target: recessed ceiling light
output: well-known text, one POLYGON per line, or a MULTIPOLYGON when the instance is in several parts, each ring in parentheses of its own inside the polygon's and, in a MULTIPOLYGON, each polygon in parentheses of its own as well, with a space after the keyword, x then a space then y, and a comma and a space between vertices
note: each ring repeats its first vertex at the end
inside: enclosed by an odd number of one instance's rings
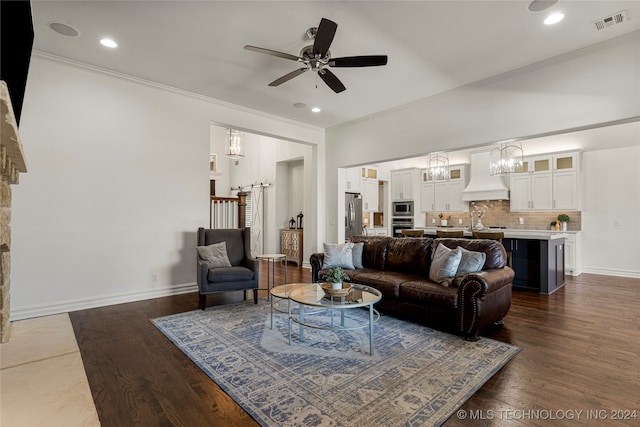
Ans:
POLYGON ((550 15, 543 22, 547 25, 552 25, 557 23, 563 20, 564 16, 564 14, 560 13, 554 13, 550 15))
POLYGON ((545 10, 557 3, 558 0, 534 0, 529 4, 528 9, 533 12, 537 12, 545 10))
POLYGON ((312 112, 317 113, 321 112, 321 109, 318 107, 313 107, 311 110, 312 112))
POLYGON ((104 38, 100 40, 100 42, 103 46, 111 48, 115 48, 118 46, 116 42, 113 40, 108 38, 104 38))
POLYGON ((54 31, 62 35, 73 37, 79 36, 79 31, 76 29, 66 24, 61 23, 57 22, 48 22, 48 26, 54 31))

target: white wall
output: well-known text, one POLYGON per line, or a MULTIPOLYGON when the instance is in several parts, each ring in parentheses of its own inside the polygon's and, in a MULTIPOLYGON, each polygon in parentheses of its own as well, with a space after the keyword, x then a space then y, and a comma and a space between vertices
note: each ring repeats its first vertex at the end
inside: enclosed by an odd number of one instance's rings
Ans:
POLYGON ((588 273, 618 275, 640 277, 640 135, 638 135, 638 146, 586 152, 582 155, 583 175, 583 203, 582 218, 583 240, 583 271, 588 273))
MULTIPOLYGON (((340 198, 333 196, 339 190, 337 167, 361 164, 374 164, 382 161, 419 156, 432 151, 443 150, 449 151, 484 145, 501 140, 553 133, 575 128, 640 116, 640 33, 636 33, 581 50, 439 95, 349 124, 327 130, 326 155, 326 179, 327 197, 325 201, 326 225, 325 241, 336 241, 338 234, 335 219, 341 215, 340 198)), ((640 197, 636 192, 631 198, 640 197)))
POLYGON ((212 120, 312 144, 324 144, 324 130, 243 109, 235 109, 223 103, 69 63, 36 53, 31 60, 20 130, 29 171, 20 177, 21 183, 13 189, 11 297, 11 320, 147 298, 195 289, 195 235, 197 227, 208 225, 210 126, 212 120), (157 283, 151 280, 156 273, 157 283))

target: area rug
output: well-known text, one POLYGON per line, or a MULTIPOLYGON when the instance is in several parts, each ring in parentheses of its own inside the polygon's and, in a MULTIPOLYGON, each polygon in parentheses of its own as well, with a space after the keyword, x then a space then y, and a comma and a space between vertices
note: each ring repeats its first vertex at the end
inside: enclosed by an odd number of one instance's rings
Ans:
MULTIPOLYGON (((443 423, 490 378, 521 350, 517 347, 486 338, 471 343, 456 336, 388 316, 382 316, 375 325, 375 349, 373 357, 369 353, 368 328, 350 331, 332 331, 304 328, 304 342, 299 342, 298 327, 292 328, 292 342, 289 346, 288 315, 280 313, 274 314, 272 330, 269 303, 261 300, 258 305, 248 302, 226 305, 153 319, 152 323, 259 423, 264 426, 435 426, 443 423)), ((368 311, 360 309, 345 310, 347 325, 368 321, 368 311)), ((318 322, 328 321, 319 313, 305 318, 318 322)))

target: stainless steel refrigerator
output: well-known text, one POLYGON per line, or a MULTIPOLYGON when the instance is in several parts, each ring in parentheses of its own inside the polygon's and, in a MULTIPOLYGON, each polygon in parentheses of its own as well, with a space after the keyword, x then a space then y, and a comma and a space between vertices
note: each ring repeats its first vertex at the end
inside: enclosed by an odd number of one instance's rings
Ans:
POLYGON ((362 218, 362 195, 359 193, 345 193, 345 240, 346 240, 355 235, 363 235, 362 218))

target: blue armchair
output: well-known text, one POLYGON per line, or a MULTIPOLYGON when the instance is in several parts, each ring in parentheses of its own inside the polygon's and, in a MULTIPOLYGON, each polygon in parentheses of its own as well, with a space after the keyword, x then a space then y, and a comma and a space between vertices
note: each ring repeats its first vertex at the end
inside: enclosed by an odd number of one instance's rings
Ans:
POLYGON ((202 310, 206 309, 206 298, 208 294, 231 291, 248 290, 253 290, 254 303, 258 303, 259 261, 251 257, 250 251, 251 233, 249 227, 241 229, 205 229, 200 227, 197 234, 197 246, 204 247, 222 242, 226 243, 226 252, 230 266, 214 266, 198 255, 197 268, 197 279, 199 290, 199 303, 202 310))

